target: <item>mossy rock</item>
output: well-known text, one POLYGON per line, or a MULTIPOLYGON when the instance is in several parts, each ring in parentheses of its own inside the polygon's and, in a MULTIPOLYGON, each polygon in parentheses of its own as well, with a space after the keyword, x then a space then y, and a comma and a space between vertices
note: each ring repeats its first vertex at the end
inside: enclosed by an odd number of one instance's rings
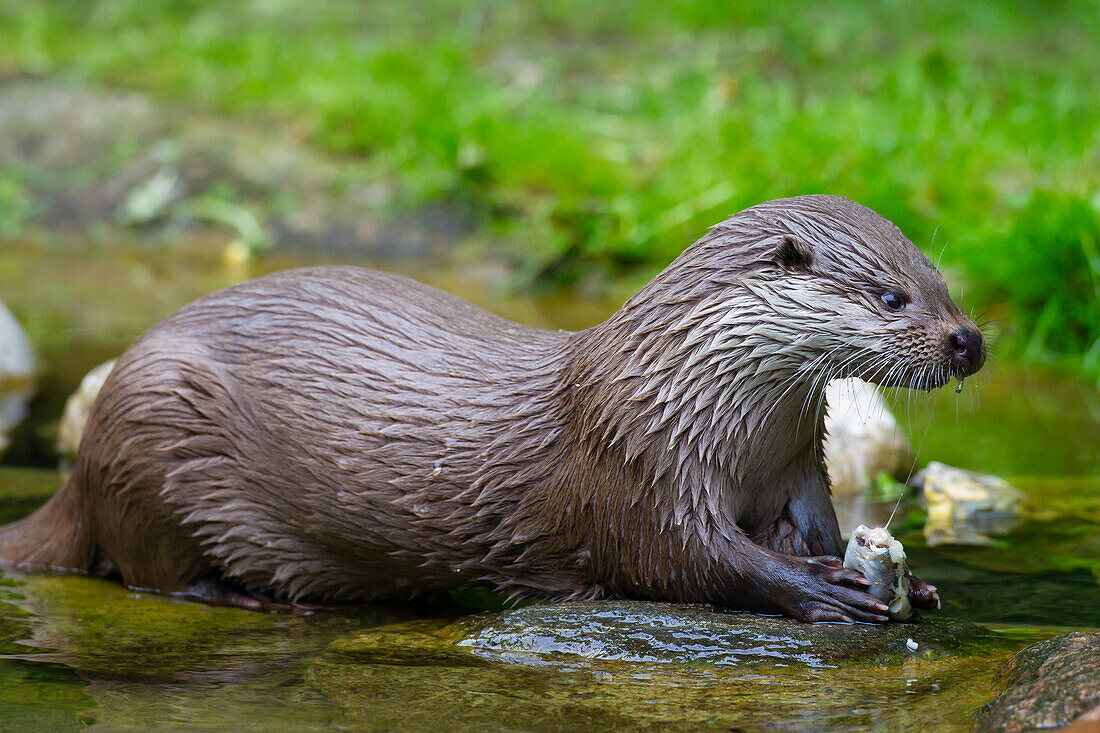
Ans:
POLYGON ((916 657, 930 659, 997 641, 995 635, 979 626, 935 616, 923 616, 919 623, 881 625, 807 624, 787 619, 718 611, 708 606, 631 602, 581 602, 564 604, 540 604, 496 614, 482 614, 452 624, 421 622, 370 630, 338 640, 331 648, 337 653, 373 663, 416 664, 446 662, 472 666, 492 662, 535 665, 560 664, 597 666, 604 663, 672 664, 694 666, 743 666, 754 663, 796 665, 817 668, 856 664, 900 665, 916 657), (914 651, 908 647, 910 639, 918 645, 914 651))
POLYGON ((709 607, 630 602, 587 602, 535 605, 502 613, 478 615, 450 623, 444 621, 401 624, 346 635, 330 645, 331 656, 315 660, 306 674, 307 683, 332 702, 340 720, 350 725, 367 721, 379 727, 457 727, 494 730, 623 729, 713 726, 746 730, 835 726, 900 730, 968 728, 975 724, 975 711, 989 699, 995 671, 1019 645, 980 627, 928 614, 917 623, 879 626, 809 625, 790 620, 720 612, 709 607), (917 651, 906 647, 909 638, 918 642, 917 651))
POLYGON ((1004 666, 1000 676, 1004 691, 981 712, 981 730, 1005 730, 1009 731, 1060 728, 1082 717, 1092 716, 1090 721, 1100 725, 1100 632, 1074 632, 1043 641, 1028 647, 1017 654, 1004 666))
POLYGON ((0 576, 0 651, 20 654, 39 660, 61 662, 91 677, 170 681, 208 668, 254 670, 324 649, 335 638, 353 628, 393 622, 401 617, 375 607, 364 608, 354 616, 327 613, 307 618, 223 608, 152 594, 138 593, 111 581, 75 576, 27 576, 12 573, 0 576))

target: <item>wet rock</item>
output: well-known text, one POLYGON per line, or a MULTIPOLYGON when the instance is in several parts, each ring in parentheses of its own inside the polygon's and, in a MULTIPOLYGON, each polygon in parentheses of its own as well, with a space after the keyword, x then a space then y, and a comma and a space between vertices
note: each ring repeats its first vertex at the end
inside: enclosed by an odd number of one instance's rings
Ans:
POLYGON ((0 301, 0 457, 9 445, 9 434, 27 415, 27 406, 34 393, 36 368, 35 354, 30 342, 20 325, 4 304, 0 301))
POLYGON ((1001 672, 1001 681, 1005 691, 981 711, 980 729, 1015 731, 1060 728, 1076 722, 1074 729, 1097 730, 1089 724, 1100 723, 1100 632, 1075 632, 1056 637, 1026 648, 1011 659, 1001 672))
POLYGON ((946 544, 984 545, 993 543, 990 535, 1008 534, 1021 523, 1025 497, 1022 492, 996 476, 984 475, 933 462, 914 477, 913 483, 921 487, 921 499, 928 513, 924 531, 929 546, 946 544))
MULTIPOLYGON (((15 639, 0 637, 0 652, 21 653, 34 660, 62 662, 86 674, 149 680, 178 680, 192 673, 202 673, 216 667, 235 670, 238 675, 264 665, 283 666, 306 651, 322 652, 353 621, 330 613, 306 623, 292 616, 260 613, 178 600, 156 594, 138 593, 114 581, 75 576, 28 576, 0 570, 0 619, 12 616, 10 605, 41 621, 15 639), (3 594, 5 586, 16 591, 8 597, 3 594)), ((409 617, 391 609, 370 606, 356 609, 354 623, 359 627, 391 623, 409 617)))
POLYGON ((650 664, 739 666, 763 663, 822 668, 848 663, 895 665, 909 661, 913 655, 906 642, 917 641, 920 655, 943 656, 990 635, 980 627, 939 617, 922 617, 919 623, 879 625, 807 624, 781 618, 722 612, 707 606, 622 601, 538 604, 507 612, 477 616, 447 625, 418 622, 414 625, 373 630, 336 641, 332 650, 366 662, 403 664, 437 663, 441 660, 475 667, 488 662, 527 665, 571 665, 598 666, 625 662, 650 664))
POLYGON ((915 717, 932 730, 967 720, 986 699, 994 671, 1009 655, 998 640, 981 628, 930 616, 919 623, 882 626, 808 625, 782 619, 723 613, 707 607, 635 602, 587 602, 554 605, 546 604, 460 620, 402 624, 345 635, 330 646, 331 658, 315 660, 306 675, 309 685, 323 693, 341 719, 370 721, 380 728, 456 727, 499 730, 562 729, 807 729, 907 729, 915 717))
POLYGON ((73 461, 76 457, 82 435, 93 404, 117 360, 110 360, 92 369, 82 380, 77 390, 67 400, 59 428, 57 448, 62 458, 73 461))
POLYGON ((858 379, 845 379, 831 381, 826 390, 826 402, 828 406, 825 421, 826 434, 825 457, 834 496, 855 495, 863 493, 880 473, 892 475, 903 474, 911 468, 913 457, 909 443, 877 387, 858 379))

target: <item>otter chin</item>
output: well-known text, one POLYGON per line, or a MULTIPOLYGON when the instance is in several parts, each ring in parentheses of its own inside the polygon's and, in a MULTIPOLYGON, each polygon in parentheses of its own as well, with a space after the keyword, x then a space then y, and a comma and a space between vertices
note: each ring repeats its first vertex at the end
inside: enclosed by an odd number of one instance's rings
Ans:
MULTIPOLYGON (((864 206, 833 196, 804 196, 756 205, 713 227, 605 322, 581 332, 539 330, 501 319, 460 299, 403 277, 345 266, 292 270, 232 287, 192 303, 149 330, 119 360, 92 408, 73 474, 55 496, 33 515, 0 530, 0 562, 27 571, 69 571, 118 578, 127 586, 255 609, 292 610, 314 603, 397 600, 477 586, 516 596, 555 599, 625 598, 712 603, 729 609, 782 614, 807 621, 886 622, 888 612, 860 573, 841 567, 843 545, 822 460, 822 395, 828 380, 856 375, 887 385, 927 389, 977 372, 986 355, 981 333, 953 303, 943 279, 926 257, 891 223, 864 206)), ((917 608, 937 607, 935 588, 913 577, 910 598, 917 608)))

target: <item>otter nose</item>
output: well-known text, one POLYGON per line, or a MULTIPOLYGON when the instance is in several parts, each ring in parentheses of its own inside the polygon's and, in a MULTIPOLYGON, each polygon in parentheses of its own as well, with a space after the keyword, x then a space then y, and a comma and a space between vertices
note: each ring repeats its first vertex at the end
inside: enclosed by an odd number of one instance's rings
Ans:
POLYGON ((984 363, 985 354, 983 336, 975 327, 966 326, 951 332, 948 338, 955 362, 961 369, 963 376, 968 376, 978 371, 984 363))

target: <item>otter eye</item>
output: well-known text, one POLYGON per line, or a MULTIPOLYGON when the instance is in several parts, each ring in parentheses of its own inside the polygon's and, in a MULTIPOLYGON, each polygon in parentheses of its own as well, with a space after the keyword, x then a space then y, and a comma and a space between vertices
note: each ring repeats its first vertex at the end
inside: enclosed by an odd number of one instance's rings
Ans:
POLYGON ((903 294, 896 292, 887 292, 881 296, 882 301, 888 310, 895 311, 900 311, 906 306, 908 301, 903 294))

